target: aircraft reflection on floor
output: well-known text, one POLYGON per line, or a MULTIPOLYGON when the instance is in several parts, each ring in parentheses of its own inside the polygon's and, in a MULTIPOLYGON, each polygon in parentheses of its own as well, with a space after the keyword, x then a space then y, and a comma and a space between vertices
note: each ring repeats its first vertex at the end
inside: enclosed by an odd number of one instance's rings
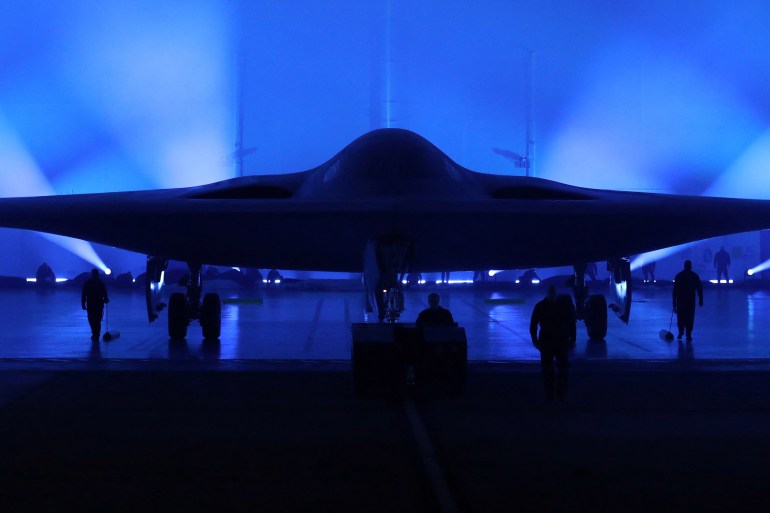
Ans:
MULTIPOLYGON (((186 340, 170 343, 166 334, 150 327, 142 314, 143 295, 139 292, 112 291, 110 326, 120 330, 121 338, 92 347, 87 322, 79 304, 79 294, 72 290, 58 290, 51 293, 39 293, 33 290, 0 291, 0 321, 4 327, 4 335, 0 343, 0 359, 50 359, 221 360, 297 360, 348 361, 350 356, 350 324, 365 319, 360 291, 312 291, 271 289, 262 291, 262 301, 235 301, 224 305, 222 312, 222 336, 219 343, 204 343, 200 335, 191 333, 186 340)), ((578 343, 573 355, 575 359, 601 358, 643 360, 708 359, 770 359, 770 319, 762 314, 770 304, 770 292, 710 287, 705 290, 705 306, 696 313, 694 340, 691 347, 665 342, 658 337, 659 330, 668 327, 671 317, 671 287, 647 287, 639 290, 634 301, 638 316, 626 326, 612 317, 605 342, 588 340, 581 322, 578 331, 578 343)), ((440 289, 442 303, 467 330, 469 361, 537 361, 538 355, 529 341, 528 326, 533 305, 545 294, 543 289, 495 292, 460 286, 440 289)), ((427 288, 406 291, 403 322, 411 322, 426 305, 427 288)), ((224 297, 239 295, 238 289, 220 291, 224 297)))

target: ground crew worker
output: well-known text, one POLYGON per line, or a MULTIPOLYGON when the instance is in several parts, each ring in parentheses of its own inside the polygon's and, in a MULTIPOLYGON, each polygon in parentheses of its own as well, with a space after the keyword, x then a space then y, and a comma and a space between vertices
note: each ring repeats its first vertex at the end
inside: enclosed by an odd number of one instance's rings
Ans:
POLYGON ((692 270, 692 263, 689 259, 684 262, 684 269, 676 275, 673 290, 673 306, 674 310, 677 314, 678 337, 679 341, 686 332, 687 342, 692 341, 692 334, 694 322, 695 310, 695 298, 697 293, 699 301, 699 306, 703 307, 703 290, 701 281, 697 273, 692 270))
POLYGON ((533 345, 541 352, 541 367, 546 400, 551 401, 554 397, 563 402, 566 398, 568 370, 568 353, 576 338, 576 331, 575 308, 570 297, 565 295, 558 297, 555 286, 550 285, 546 298, 536 304, 532 314, 530 325, 530 332, 533 345), (556 374, 554 370, 554 364, 556 368, 556 374))
POLYGON ((106 287, 104 283, 100 278, 98 269, 93 269, 90 278, 84 283, 81 296, 81 301, 82 309, 87 311, 88 320, 92 333, 92 341, 98 341, 100 336, 102 319, 104 307, 109 301, 106 287))

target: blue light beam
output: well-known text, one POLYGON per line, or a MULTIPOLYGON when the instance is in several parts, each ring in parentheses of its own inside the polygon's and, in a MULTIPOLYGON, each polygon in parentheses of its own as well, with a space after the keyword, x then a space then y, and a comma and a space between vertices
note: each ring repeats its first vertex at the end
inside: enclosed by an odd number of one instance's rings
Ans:
MULTIPOLYGON (((18 137, 0 114, 0 160, 4 164, 0 172, 0 190, 3 196, 42 196, 55 194, 52 187, 18 137)), ((103 271, 107 268, 90 243, 82 240, 46 233, 36 232, 63 248, 78 256, 103 271)))
POLYGON ((631 271, 633 271, 641 268, 648 263, 659 261, 669 256, 676 254, 697 243, 698 242, 691 242, 680 245, 664 248, 650 252, 645 253, 638 255, 631 260, 630 267, 631 271))

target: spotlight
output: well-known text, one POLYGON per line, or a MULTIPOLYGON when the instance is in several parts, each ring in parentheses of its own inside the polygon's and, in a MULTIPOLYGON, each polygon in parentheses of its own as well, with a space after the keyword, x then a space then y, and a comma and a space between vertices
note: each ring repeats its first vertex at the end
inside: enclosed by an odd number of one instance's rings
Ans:
POLYGON ((110 268, 105 267, 104 270, 105 275, 110 275, 112 272, 110 268))
POLYGON ((754 275, 754 274, 759 272, 764 271, 770 268, 770 260, 766 260, 766 261, 748 270, 747 273, 750 276, 754 275))

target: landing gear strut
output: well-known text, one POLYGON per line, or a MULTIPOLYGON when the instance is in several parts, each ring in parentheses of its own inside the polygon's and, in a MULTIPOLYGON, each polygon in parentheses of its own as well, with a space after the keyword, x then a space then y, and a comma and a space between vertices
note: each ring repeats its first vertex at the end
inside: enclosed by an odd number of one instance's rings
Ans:
POLYGON ((630 316, 632 297, 632 282, 630 264, 629 258, 622 258, 608 261, 608 271, 611 273, 610 278, 610 295, 612 300, 609 306, 624 323, 628 323, 630 316))
POLYGON ((161 289, 163 285, 163 274, 168 265, 168 259, 148 255, 146 262, 145 285, 145 294, 148 317, 149 322, 151 323, 158 318, 158 312, 164 309, 166 305, 159 300, 161 289))
POLYGON ((585 283, 586 264, 577 264, 573 266, 574 272, 574 292, 576 308, 576 319, 584 321, 589 339, 594 340, 601 340, 606 337, 607 329, 607 304, 604 294, 593 294, 589 295, 588 287, 585 283))
POLYGON ((404 296, 402 280, 407 270, 408 262, 411 258, 412 241, 394 237, 382 237, 384 238, 370 240, 367 244, 364 256, 364 284, 367 304, 376 305, 379 321, 392 323, 397 321, 404 309, 404 296))
POLYGON ((201 265, 197 263, 188 263, 190 274, 186 285, 187 293, 175 293, 171 295, 169 303, 168 322, 168 334, 171 339, 182 339, 186 337, 189 324, 193 320, 198 320, 201 326, 204 339, 217 339, 221 332, 221 303, 218 293, 209 293, 205 295, 202 304, 200 300, 202 289, 201 265))

